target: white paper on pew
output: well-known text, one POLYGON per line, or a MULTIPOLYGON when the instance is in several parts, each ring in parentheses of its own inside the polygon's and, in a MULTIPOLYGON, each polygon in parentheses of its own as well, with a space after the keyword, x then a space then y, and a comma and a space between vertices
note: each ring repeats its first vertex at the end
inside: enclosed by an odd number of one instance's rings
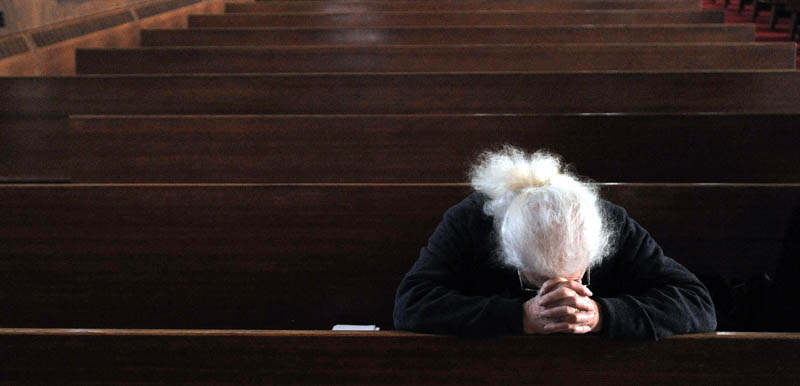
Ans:
POLYGON ((379 331, 380 329, 377 325, 356 325, 342 324, 338 324, 333 326, 332 330, 337 331, 379 331))

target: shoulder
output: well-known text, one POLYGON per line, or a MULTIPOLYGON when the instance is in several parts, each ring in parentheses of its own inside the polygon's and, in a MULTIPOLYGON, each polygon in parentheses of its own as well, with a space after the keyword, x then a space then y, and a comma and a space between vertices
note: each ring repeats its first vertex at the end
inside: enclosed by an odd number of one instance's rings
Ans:
POLYGON ((643 254, 650 255, 662 255, 663 253, 658 245, 647 230, 643 227, 630 215, 626 209, 621 206, 602 199, 602 208, 604 220, 612 236, 611 247, 609 253, 605 261, 614 260, 630 261, 630 260, 643 257, 643 254))
POLYGON ((617 241, 622 241, 633 234, 643 236, 648 234, 644 228, 630 216, 627 210, 621 206, 606 200, 601 200, 601 204, 600 206, 604 220, 607 224, 608 228, 612 231, 617 241))
POLYGON ((474 223, 475 222, 491 222, 491 218, 487 215, 485 213, 483 209, 486 202, 487 198, 484 194, 474 191, 458 203, 451 207, 445 212, 444 217, 445 221, 455 221, 465 225, 474 223))
POLYGON ((484 213, 483 208, 487 200, 486 196, 477 192, 472 193, 445 211, 442 220, 429 240, 428 248, 433 251, 441 249, 453 248, 457 246, 461 249, 469 247, 474 248, 480 247, 488 240, 493 228, 492 218, 484 213))

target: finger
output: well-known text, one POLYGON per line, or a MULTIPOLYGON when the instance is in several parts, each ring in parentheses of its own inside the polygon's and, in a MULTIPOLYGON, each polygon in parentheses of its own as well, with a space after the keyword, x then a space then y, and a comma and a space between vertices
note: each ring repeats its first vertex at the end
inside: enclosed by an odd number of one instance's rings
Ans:
POLYGON ((580 312, 579 310, 573 307, 567 306, 555 306, 557 307, 547 308, 539 314, 545 318, 555 320, 561 320, 566 318, 566 317, 580 312))
POLYGON ((558 298, 546 304, 542 305, 547 308, 552 308, 560 306, 566 306, 575 308, 579 311, 584 312, 595 312, 595 307, 593 307, 594 303, 590 298, 581 296, 567 296, 558 298))
POLYGON ((583 324, 575 324, 560 322, 558 323, 550 323, 544 326, 545 333, 562 333, 583 334, 587 333, 591 331, 591 327, 587 325, 583 324))
POLYGON ((570 305, 576 302, 574 301, 571 302, 566 300, 567 299, 578 297, 582 297, 577 292, 570 288, 566 286, 559 286, 559 287, 546 294, 539 299, 539 304, 545 307, 550 307, 558 305, 570 305))
POLYGON ((557 278, 550 279, 544 282, 541 287, 538 294, 542 295, 546 294, 550 292, 554 289, 557 288, 559 283, 564 283, 569 281, 568 279, 559 277, 557 278))
POLYGON ((553 289, 562 287, 566 287, 571 289, 582 296, 592 296, 593 294, 588 287, 584 286, 580 281, 572 280, 568 280, 566 281, 558 282, 553 289))
POLYGON ((593 312, 583 312, 573 307, 565 306, 558 306, 560 307, 549 308, 542 312, 540 315, 545 318, 550 320, 570 323, 587 323, 593 320, 594 316, 595 316, 593 312))

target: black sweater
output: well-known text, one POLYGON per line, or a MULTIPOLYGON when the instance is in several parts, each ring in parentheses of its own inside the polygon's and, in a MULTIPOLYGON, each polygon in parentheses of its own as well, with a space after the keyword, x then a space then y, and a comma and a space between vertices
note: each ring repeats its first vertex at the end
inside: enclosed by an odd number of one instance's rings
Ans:
MULTIPOLYGON (((402 280, 397 291, 394 312, 395 328, 410 331, 471 336, 486 336, 522 334, 522 304, 533 295, 521 289, 518 275, 515 269, 503 266, 495 256, 496 246, 492 219, 482 211, 485 195, 474 193, 448 210, 421 253, 418 260, 402 280)), ((715 310, 708 291, 695 275, 674 260, 666 256, 645 229, 628 216, 623 208, 604 201, 603 208, 615 231, 614 250, 601 264, 591 269, 591 289, 601 311, 602 325, 601 336, 620 339, 657 339, 676 334, 713 331, 716 326, 715 310)))

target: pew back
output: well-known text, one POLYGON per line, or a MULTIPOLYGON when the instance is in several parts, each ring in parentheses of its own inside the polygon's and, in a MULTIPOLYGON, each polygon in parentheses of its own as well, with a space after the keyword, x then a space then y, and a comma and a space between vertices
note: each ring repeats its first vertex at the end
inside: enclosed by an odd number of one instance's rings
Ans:
POLYGON ((0 117, 27 116, 65 116, 69 114, 342 114, 523 113, 724 112, 790 112, 800 110, 800 72, 769 70, 763 71, 657 72, 499 73, 429 73, 423 74, 393 73, 380 74, 370 73, 347 74, 329 73, 301 74, 195 75, 105 75, 69 77, 0 78, 0 90, 25 90, 0 94, 0 117))
POLYGON ((227 73, 382 72, 557 71, 599 71, 749 69, 795 69, 795 43, 782 43, 724 43, 600 44, 474 45, 392 46, 236 47, 155 47, 132 49, 78 49, 76 53, 77 70, 79 74, 164 73, 227 73))
POLYGON ((188 24, 190 28, 207 27, 279 27, 377 27, 400 26, 458 26, 550 25, 611 24, 678 24, 701 23, 725 23, 725 11, 681 10, 590 10, 550 11, 470 11, 412 12, 337 13, 248 13, 189 15, 188 24))
POLYGON ((221 182, 279 183, 348 182, 418 182, 464 182, 467 166, 481 151, 508 143, 530 149, 546 148, 563 156, 581 173, 598 181, 623 182, 800 182, 800 140, 796 134, 800 127, 800 117, 796 114, 690 114, 556 115, 476 116, 465 115, 277 116, 116 116, 112 117, 76 116, 62 137, 54 137, 47 148, 59 148, 71 157, 71 162, 60 162, 41 170, 40 175, 60 175, 58 168, 69 165, 66 174, 75 182, 221 182))
POLYGON ((225 13, 301 12, 338 13, 347 12, 414 11, 460 10, 465 11, 488 10, 506 10, 519 11, 568 9, 589 10, 618 9, 685 9, 700 10, 702 6, 701 2, 697 0, 491 0, 439 0, 435 1, 413 0, 385 1, 387 0, 355 1, 277 1, 246 3, 225 3, 225 13))
MULTIPOLYGON (((385 329, 391 328, 394 291, 403 274, 410 268, 445 209, 469 193, 465 185, 296 185, 182 184, 94 185, 72 184, 68 185, 0 185, 0 243, 0 303, 13 312, 0 313, 0 325, 11 327, 230 328, 326 329, 337 323, 376 324, 385 329)), ((602 186, 602 196, 625 207, 658 240, 667 253, 698 273, 737 278, 772 269, 781 255, 784 239, 798 236, 786 231, 800 220, 800 185, 747 185, 614 184, 602 186)))
POLYGON ((486 27, 477 26, 419 27, 351 28, 338 27, 320 28, 286 28, 280 27, 156 29, 145 29, 141 31, 141 45, 146 46, 238 46, 291 45, 437 45, 448 44, 506 44, 585 43, 722 42, 754 42, 754 25, 714 24, 666 24, 662 25, 610 25, 564 26, 520 26, 486 27))

